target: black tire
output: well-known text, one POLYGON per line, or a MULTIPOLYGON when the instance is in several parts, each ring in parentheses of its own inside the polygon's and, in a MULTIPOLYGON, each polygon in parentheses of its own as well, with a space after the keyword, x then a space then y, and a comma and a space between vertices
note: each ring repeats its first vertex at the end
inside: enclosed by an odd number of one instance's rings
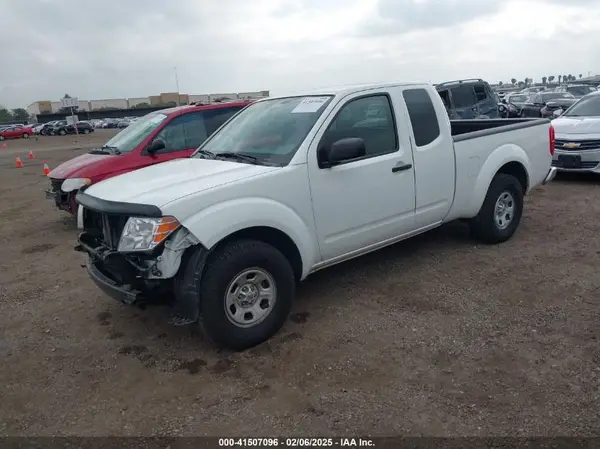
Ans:
POLYGON ((29 138, 29 134, 28 133, 24 133, 22 137, 25 139, 28 139, 29 138))
POLYGON ((44 136, 47 135, 47 131, 43 130, 41 132, 40 130, 40 135, 44 136))
POLYGON ((508 174, 498 173, 493 179, 489 187, 483 204, 477 216, 472 219, 469 224, 472 236, 477 239, 485 243, 492 244, 496 244, 506 241, 511 238, 518 228, 521 218, 523 210, 523 187, 516 178, 508 174), (497 200, 507 192, 512 198, 513 210, 512 216, 507 226, 503 228, 497 222, 495 216, 497 200))
POLYGON ((240 240, 229 243, 218 249, 211 255, 205 267, 200 286, 200 322, 206 333, 218 346, 237 351, 243 350, 257 345, 267 340, 281 329, 291 311, 295 295, 295 280, 292 268, 286 257, 278 250, 272 246, 263 242, 254 240, 240 240), (264 319, 251 327, 241 327, 233 323, 226 312, 226 293, 230 284, 240 273, 251 268, 259 268, 272 276, 276 290, 275 300, 271 310, 264 319))
POLYGON ((58 133, 61 137, 62 136, 66 135, 66 131, 62 129, 61 130, 60 129, 58 133))
POLYGON ((90 130, 88 129, 84 129, 83 132, 85 134, 89 134, 90 132, 90 130))

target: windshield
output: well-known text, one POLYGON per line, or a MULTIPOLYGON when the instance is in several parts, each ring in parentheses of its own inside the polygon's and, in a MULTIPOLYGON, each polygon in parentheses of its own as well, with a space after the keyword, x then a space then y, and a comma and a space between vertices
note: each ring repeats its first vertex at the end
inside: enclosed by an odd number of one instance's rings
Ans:
POLYGON ((567 110, 562 116, 581 117, 596 117, 600 116, 600 95, 594 95, 592 96, 583 98, 576 103, 567 110))
POLYGON ((543 101, 547 101, 553 99, 561 99, 566 98, 571 99, 575 97, 569 93, 559 92, 555 92, 553 93, 549 93, 539 94, 543 101))
POLYGON ((589 86, 568 86, 567 89, 568 92, 574 95, 581 96, 587 95, 589 93, 596 91, 595 87, 589 86))
POLYGON ((529 97, 526 95, 513 95, 509 97, 509 102, 517 102, 517 103, 521 102, 525 102, 527 101, 529 97))
MULTIPOLYGON (((289 163, 306 136, 330 101, 333 96, 308 96, 306 97, 291 97, 260 101, 248 106, 232 118, 227 124, 204 143, 199 149, 219 155, 219 153, 233 153, 241 155, 252 156, 259 163, 284 166, 289 163)), ((197 152, 192 157, 203 157, 202 152, 197 152)))
POLYGON ((121 153, 125 153, 133 151, 140 143, 162 123, 167 119, 167 115, 157 112, 153 112, 145 116, 134 122, 107 142, 104 146, 116 148, 121 153))

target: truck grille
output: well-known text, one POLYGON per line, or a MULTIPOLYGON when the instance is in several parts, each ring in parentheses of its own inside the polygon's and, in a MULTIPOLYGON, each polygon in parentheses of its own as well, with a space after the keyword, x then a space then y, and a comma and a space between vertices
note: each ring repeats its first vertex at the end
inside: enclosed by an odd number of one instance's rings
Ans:
POLYGON ((61 187, 64 180, 58 179, 52 179, 51 177, 50 182, 51 186, 51 190, 54 192, 61 192, 61 187))
POLYGON ((94 235, 101 240, 104 245, 111 249, 115 250, 117 249, 121 234, 129 217, 121 215, 102 213, 94 211, 85 208, 83 212, 84 230, 94 235))
POLYGON ((600 150, 600 140, 597 139, 593 140, 571 140, 557 139, 555 142, 555 148, 564 151, 577 151, 596 150, 600 150), (579 144, 579 146, 574 148, 567 148, 562 145, 573 143, 579 144))
MULTIPOLYGON (((582 160, 581 165, 578 169, 592 169, 596 167, 599 163, 598 161, 583 161, 582 160)), ((560 161, 556 160, 552 160, 552 161, 551 165, 554 167, 561 168, 564 166, 563 165, 560 161)))

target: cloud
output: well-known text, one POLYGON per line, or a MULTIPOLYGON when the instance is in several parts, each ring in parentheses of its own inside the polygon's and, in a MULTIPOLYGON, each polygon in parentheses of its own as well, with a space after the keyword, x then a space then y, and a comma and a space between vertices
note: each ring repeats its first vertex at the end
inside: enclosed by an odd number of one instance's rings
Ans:
POLYGON ((563 3, 556 0, 418 0, 254 0, 250 2, 235 0, 122 0, 111 2, 72 0, 27 0, 27 8, 12 0, 0 0, 2 15, 0 38, 3 50, 0 74, 0 104, 19 108, 38 100, 57 100, 66 93, 84 99, 141 97, 175 90, 175 65, 181 91, 192 94, 270 89, 275 94, 334 85, 396 80, 438 81, 479 76, 490 81, 531 78, 568 73, 577 74, 600 73, 600 10, 598 1, 573 0, 563 3))
POLYGON ((498 12, 505 2, 496 0, 379 0, 374 16, 367 19, 359 33, 363 35, 398 35, 405 34, 411 31, 452 26, 479 19, 498 12))

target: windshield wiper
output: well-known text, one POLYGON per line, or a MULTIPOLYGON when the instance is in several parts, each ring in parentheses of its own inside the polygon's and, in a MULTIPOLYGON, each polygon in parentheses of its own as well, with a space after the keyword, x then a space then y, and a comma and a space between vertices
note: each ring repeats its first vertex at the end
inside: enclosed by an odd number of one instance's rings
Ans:
POLYGON ((208 150, 200 149, 196 151, 197 152, 193 155, 199 154, 206 157, 210 159, 215 159, 215 154, 208 150))
POLYGON ((121 152, 118 148, 114 146, 109 146, 105 145, 101 147, 101 150, 108 150, 110 155, 110 152, 114 153, 112 154, 120 155, 121 153, 121 152))
POLYGON ((268 165, 264 162, 259 160, 253 156, 241 153, 229 152, 222 152, 217 154, 216 152, 215 157, 219 158, 228 159, 235 159, 239 161, 252 163, 258 165, 268 165))

